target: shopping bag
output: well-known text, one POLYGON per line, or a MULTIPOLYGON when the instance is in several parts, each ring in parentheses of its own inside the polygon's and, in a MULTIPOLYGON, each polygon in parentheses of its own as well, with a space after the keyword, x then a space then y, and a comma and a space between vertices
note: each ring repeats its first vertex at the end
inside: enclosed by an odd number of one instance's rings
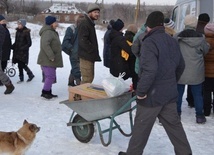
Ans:
POLYGON ((129 91, 129 85, 123 80, 123 76, 125 76, 125 73, 120 74, 122 73, 120 73, 119 77, 115 77, 111 75, 111 76, 106 78, 102 80, 102 85, 106 93, 109 97, 112 97, 117 96, 129 91))

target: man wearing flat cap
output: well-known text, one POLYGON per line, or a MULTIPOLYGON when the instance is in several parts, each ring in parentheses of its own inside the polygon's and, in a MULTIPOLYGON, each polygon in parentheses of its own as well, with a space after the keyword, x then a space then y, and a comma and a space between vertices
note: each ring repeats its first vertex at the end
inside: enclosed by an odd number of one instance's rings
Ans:
POLYGON ((82 78, 81 84, 82 83, 92 83, 92 82, 94 78, 94 63, 97 61, 101 61, 101 59, 99 55, 98 45, 96 33, 95 29, 95 25, 94 21, 97 20, 98 20, 100 13, 100 9, 98 5, 96 4, 90 4, 88 7, 87 12, 88 13, 83 16, 85 16, 83 20, 80 23, 78 27, 78 55, 80 59, 80 67, 82 78))
POLYGON ((191 149, 186 136, 176 109, 176 103, 178 95, 177 90, 177 81, 182 73, 184 68, 184 61, 181 54, 177 41, 169 35, 165 33, 164 26, 164 16, 162 12, 158 11, 153 11, 148 17, 146 23, 147 29, 147 33, 142 41, 140 58, 139 79, 136 92, 137 98, 137 109, 132 132, 132 136, 130 140, 127 152, 120 152, 119 155, 142 155, 152 129, 157 117, 158 117, 163 126, 166 131, 168 136, 174 147, 175 155, 191 155, 192 153, 191 149))

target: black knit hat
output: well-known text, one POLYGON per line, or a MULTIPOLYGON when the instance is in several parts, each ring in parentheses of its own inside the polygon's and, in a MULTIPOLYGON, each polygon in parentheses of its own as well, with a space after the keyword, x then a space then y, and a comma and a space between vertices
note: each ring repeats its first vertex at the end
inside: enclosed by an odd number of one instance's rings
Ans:
POLYGON ((145 25, 149 27, 149 28, 153 28, 157 26, 163 26, 164 24, 164 16, 162 12, 158 11, 153 11, 155 12, 150 13, 148 17, 147 18, 145 25))
POLYGON ((6 18, 2 15, 0 15, 0 21, 5 19, 6 18))
POLYGON ((120 19, 118 19, 113 23, 112 28, 118 31, 120 31, 124 26, 124 22, 120 19))
POLYGON ((56 17, 52 16, 47 16, 45 19, 45 21, 46 25, 50 25, 54 23, 55 21, 56 23, 56 17))
POLYGON ((206 22, 207 24, 210 20, 210 18, 208 14, 207 13, 203 13, 199 15, 198 20, 199 21, 206 22))

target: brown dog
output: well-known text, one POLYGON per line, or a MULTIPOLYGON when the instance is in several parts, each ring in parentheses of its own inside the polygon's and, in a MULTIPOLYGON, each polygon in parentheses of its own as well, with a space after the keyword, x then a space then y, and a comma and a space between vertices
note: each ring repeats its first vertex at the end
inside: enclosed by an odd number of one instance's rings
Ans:
POLYGON ((35 124, 29 123, 25 120, 24 119, 23 126, 16 132, 0 132, 0 154, 15 155, 23 155, 27 150, 30 146, 35 138, 36 134, 40 129, 40 127, 37 127, 35 124))

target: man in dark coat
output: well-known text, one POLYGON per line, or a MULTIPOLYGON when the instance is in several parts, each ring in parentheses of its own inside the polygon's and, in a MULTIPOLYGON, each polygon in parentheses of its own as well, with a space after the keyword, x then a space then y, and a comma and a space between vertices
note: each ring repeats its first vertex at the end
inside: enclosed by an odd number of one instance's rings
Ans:
POLYGON ((191 155, 192 152, 178 114, 177 115, 176 103, 178 95, 177 90, 177 81, 181 75, 183 71, 184 67, 184 61, 179 48, 177 41, 167 34, 165 32, 163 24, 164 16, 162 12, 158 11, 153 11, 148 17, 146 22, 147 30, 147 35, 143 39, 140 60, 140 78, 138 83, 136 92, 137 96, 137 108, 133 131, 132 134, 127 151, 127 153, 121 152, 120 151, 119 155, 142 155, 145 147, 149 138, 150 133, 155 122, 157 117, 158 117, 167 133, 168 136, 174 147, 175 154, 180 155, 191 155))
POLYGON ((8 76, 6 75, 2 69, 1 63, 2 57, 2 46, 4 42, 5 38, 5 34, 6 34, 4 27, 0 24, 0 35, 1 33, 0 38, 0 80, 2 83, 2 84, 6 86, 6 92, 5 90, 4 94, 11 94, 15 88, 12 83, 8 76))
POLYGON ((5 38, 2 48, 2 63, 1 61, 2 67, 3 72, 7 66, 7 62, 10 58, 11 50, 11 38, 9 30, 7 28, 6 22, 7 24, 7 22, 5 18, 1 15, 0 16, 0 23, 5 29, 6 35, 5 33, 5 38))
POLYGON ((95 23, 93 22, 99 18, 100 10, 99 6, 96 4, 90 4, 88 7, 88 11, 87 9, 88 14, 85 14, 85 17, 81 22, 78 27, 78 53, 80 60, 80 67, 82 78, 81 84, 82 83, 92 83, 92 82, 94 78, 94 63, 97 61, 101 61, 101 59, 99 55, 98 45, 95 28, 95 23))
POLYGON ((21 19, 17 21, 18 27, 15 29, 17 30, 16 32, 15 41, 13 45, 12 44, 13 54, 13 63, 18 63, 18 65, 20 81, 16 82, 19 83, 20 83, 24 81, 24 76, 23 71, 24 69, 27 73, 29 78, 28 78, 27 82, 30 82, 34 77, 33 73, 32 72, 28 66, 29 56, 29 49, 32 43, 30 33, 30 28, 29 30, 26 26, 26 21, 25 19, 21 19))
POLYGON ((107 30, 104 35, 104 41, 103 56, 103 63, 105 67, 110 68, 111 51, 111 49, 110 39, 109 35, 112 29, 112 25, 113 25, 115 21, 114 20, 110 20, 110 21, 107 27, 107 30))
POLYGON ((69 77, 68 84, 69 86, 73 86, 80 85, 81 79, 80 64, 78 54, 78 37, 77 39, 78 33, 78 26, 81 21, 82 20, 84 16, 82 15, 76 15, 74 18, 75 23, 69 26, 66 30, 65 35, 63 39, 62 45, 62 49, 65 53, 69 55, 70 65, 71 63, 71 69, 69 77))
POLYGON ((118 77, 120 73, 126 72, 124 73, 126 73, 124 77, 122 78, 125 80, 129 78, 130 76, 130 72, 128 60, 130 57, 125 58, 121 56, 121 51, 124 50, 129 56, 133 55, 132 51, 131 50, 131 46, 127 43, 126 39, 123 35, 122 30, 124 26, 124 24, 122 20, 118 18, 112 26, 112 29, 110 34, 111 52, 110 68, 110 72, 113 76, 118 77))

